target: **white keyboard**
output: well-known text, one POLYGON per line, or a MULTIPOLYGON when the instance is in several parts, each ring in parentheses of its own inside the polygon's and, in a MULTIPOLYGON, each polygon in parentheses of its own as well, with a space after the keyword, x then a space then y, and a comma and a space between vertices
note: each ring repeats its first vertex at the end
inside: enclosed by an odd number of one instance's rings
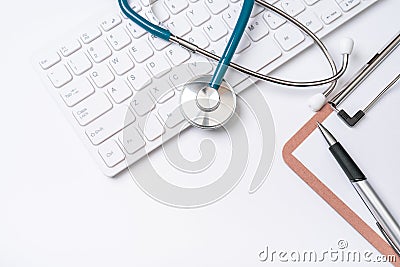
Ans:
MULTIPOLYGON (((42 50, 35 58, 35 65, 49 90, 104 173, 108 176, 114 176, 139 159, 181 131, 184 121, 180 112, 172 112, 178 105, 179 92, 173 89, 168 92, 164 92, 166 88, 159 90, 147 90, 149 82, 153 83, 160 79, 160 72, 164 81, 168 76, 169 88, 174 88, 178 80, 190 79, 198 75, 195 62, 205 62, 205 72, 212 73, 214 65, 198 55, 194 55, 174 44, 155 38, 127 19, 122 15, 116 0, 113 9, 86 24, 81 26, 69 36, 64 37, 59 43, 42 50), (185 64, 187 69, 185 77, 178 77, 173 68, 185 64), (122 138, 122 129, 130 133, 129 139, 122 138), (142 118, 150 118, 145 127, 142 118), (167 93, 162 98, 158 97, 162 92, 167 93)), ((199 46, 215 53, 221 55, 234 26, 243 1, 235 0, 158 0, 150 7, 147 0, 132 1, 133 8, 142 15, 154 21, 154 16, 174 34, 195 42, 199 46)), ((267 74, 312 44, 312 40, 282 18, 256 5, 244 36, 233 61, 267 74)), ((320 37, 324 36, 378 0, 269 0, 268 1, 296 18, 320 37)), ((238 93, 251 84, 243 76, 230 72, 226 78, 238 93)))

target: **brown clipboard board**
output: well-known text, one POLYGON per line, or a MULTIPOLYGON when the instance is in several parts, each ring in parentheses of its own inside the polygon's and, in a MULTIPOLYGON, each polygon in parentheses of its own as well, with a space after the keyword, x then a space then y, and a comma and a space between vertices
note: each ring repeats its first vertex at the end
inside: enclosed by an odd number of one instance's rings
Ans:
POLYGON ((317 122, 322 122, 330 116, 334 112, 328 103, 323 108, 310 119, 285 145, 282 152, 283 158, 285 162, 304 182, 328 204, 359 233, 373 246, 383 255, 396 255, 396 260, 391 263, 395 266, 400 267, 400 258, 389 244, 364 221, 348 206, 302 163, 299 159, 295 157, 293 153, 317 128, 317 122))

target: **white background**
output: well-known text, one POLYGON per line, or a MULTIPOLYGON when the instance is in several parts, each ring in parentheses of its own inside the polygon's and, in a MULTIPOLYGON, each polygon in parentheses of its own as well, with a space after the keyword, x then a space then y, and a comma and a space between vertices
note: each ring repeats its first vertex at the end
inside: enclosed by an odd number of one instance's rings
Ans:
MULTIPOLYGON (((195 210, 180 210, 164 206, 147 197, 126 173, 115 179, 106 178, 99 170, 41 83, 30 62, 33 53, 44 46, 48 41, 82 23, 89 15, 98 13, 109 0, 63 1, 38 0, 34 1, 9 1, 0 9, 1 41, 0 45, 1 79, 0 190, 0 267, 25 266, 187 266, 264 266, 257 259, 258 253, 268 244, 270 248, 293 250, 315 249, 319 251, 335 247, 338 239, 346 239, 352 249, 374 249, 297 177, 283 162, 281 152, 283 145, 312 115, 306 105, 307 98, 319 91, 286 89, 269 84, 260 84, 274 114, 277 132, 277 155, 271 173, 263 187, 254 195, 247 195, 247 185, 240 186, 226 198, 212 206, 195 210)), ((356 41, 355 54, 352 58, 350 74, 359 68, 400 28, 398 14, 400 2, 395 0, 383 0, 329 36, 325 41, 339 62, 337 43, 341 36, 352 36, 356 41)), ((280 76, 293 78, 328 74, 314 67, 324 63, 317 50, 304 53, 276 73, 280 76)))

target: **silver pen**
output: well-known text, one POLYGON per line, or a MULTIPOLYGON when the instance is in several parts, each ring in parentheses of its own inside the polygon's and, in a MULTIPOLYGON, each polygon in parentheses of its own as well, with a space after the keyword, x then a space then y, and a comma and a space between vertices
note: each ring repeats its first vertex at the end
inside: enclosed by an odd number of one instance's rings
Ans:
POLYGON ((375 219, 378 227, 385 237, 396 253, 400 256, 400 227, 376 192, 368 182, 366 177, 343 147, 334 137, 322 124, 318 123, 318 127, 329 145, 329 149, 341 167, 348 177, 353 186, 371 213, 375 219))

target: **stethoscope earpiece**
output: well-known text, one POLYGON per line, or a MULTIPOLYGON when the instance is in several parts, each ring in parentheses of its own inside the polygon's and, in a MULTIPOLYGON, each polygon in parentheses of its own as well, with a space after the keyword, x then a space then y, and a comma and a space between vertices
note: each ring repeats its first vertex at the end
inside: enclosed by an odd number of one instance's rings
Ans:
MULTIPOLYGON (((319 93, 315 95, 309 99, 308 104, 309 107, 312 111, 317 112, 324 106, 327 101, 327 99, 331 92, 331 90, 329 90, 324 93, 319 93)), ((340 43, 340 51, 342 55, 347 56, 351 55, 353 51, 354 47, 354 40, 350 38, 343 38, 340 43)))
POLYGON ((320 93, 315 95, 309 99, 308 104, 309 107, 312 111, 317 112, 325 105, 327 98, 324 94, 320 93))
POLYGON ((354 45, 354 40, 351 38, 346 38, 348 37, 341 39, 340 47, 340 51, 342 55, 351 55, 353 51, 354 45))

